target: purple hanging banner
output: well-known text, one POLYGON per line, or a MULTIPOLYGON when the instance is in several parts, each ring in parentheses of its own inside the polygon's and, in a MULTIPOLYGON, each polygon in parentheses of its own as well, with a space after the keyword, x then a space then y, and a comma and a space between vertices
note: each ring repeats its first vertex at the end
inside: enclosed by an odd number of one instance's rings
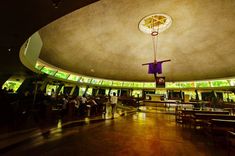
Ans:
POLYGON ((162 62, 157 62, 159 63, 149 63, 148 73, 151 74, 158 73, 156 74, 161 74, 162 72, 162 62))

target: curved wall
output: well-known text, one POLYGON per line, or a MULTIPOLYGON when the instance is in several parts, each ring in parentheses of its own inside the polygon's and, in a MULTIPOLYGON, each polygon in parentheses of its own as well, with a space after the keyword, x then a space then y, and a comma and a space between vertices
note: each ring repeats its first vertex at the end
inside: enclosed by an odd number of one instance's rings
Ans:
MULTIPOLYGON (((104 79, 92 77, 81 75, 64 70, 51 65, 43 61, 38 58, 40 53, 41 48, 43 44, 41 40, 40 36, 36 31, 22 46, 20 52, 20 58, 23 64, 30 69, 35 72, 43 74, 43 73, 54 79, 58 79, 64 81, 68 81, 70 82, 92 86, 97 86, 117 88, 129 88, 150 89, 155 89, 155 82, 149 82, 119 81, 104 79)), ((214 80, 195 81, 181 82, 166 82, 166 88, 168 89, 193 88, 222 88, 220 87, 230 88, 235 86, 235 78, 231 77, 233 78, 226 78, 214 80)))

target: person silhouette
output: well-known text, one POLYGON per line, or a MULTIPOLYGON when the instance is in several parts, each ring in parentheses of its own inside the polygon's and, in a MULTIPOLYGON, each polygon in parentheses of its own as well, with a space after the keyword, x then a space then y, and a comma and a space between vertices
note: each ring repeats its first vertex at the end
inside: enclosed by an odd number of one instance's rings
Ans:
POLYGON ((114 116, 116 109, 116 105, 118 101, 118 97, 117 97, 115 92, 114 91, 113 96, 112 95, 110 99, 111 105, 112 118, 113 120, 114 116))

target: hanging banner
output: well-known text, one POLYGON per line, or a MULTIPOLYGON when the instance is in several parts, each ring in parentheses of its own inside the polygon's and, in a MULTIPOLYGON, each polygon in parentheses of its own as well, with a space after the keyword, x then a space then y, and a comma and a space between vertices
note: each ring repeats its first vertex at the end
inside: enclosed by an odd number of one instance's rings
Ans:
POLYGON ((162 62, 157 62, 159 63, 150 63, 149 66, 148 73, 151 74, 158 73, 156 74, 161 74, 162 72, 162 62))

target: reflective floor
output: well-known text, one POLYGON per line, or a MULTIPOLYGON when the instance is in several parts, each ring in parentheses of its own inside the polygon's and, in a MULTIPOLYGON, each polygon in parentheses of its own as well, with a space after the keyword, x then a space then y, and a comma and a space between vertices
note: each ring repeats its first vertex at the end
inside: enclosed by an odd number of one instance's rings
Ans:
POLYGON ((110 156, 121 156, 125 155, 136 156, 157 156, 161 155, 166 156, 205 156, 209 155, 214 156, 227 155, 227 150, 223 147, 217 147, 205 136, 175 123, 175 116, 171 114, 138 112, 137 113, 106 121, 63 129, 58 129, 50 133, 23 143, 7 152, 3 155, 30 155, 56 155, 54 156, 63 155, 70 156, 74 155, 91 156, 110 156))

